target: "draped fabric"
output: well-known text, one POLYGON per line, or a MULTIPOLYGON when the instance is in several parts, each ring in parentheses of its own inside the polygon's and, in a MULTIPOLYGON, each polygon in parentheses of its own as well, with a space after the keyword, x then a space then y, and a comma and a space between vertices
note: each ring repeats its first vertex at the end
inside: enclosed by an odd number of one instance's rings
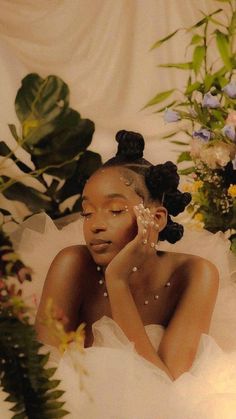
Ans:
MULTIPOLYGON (((128 129, 142 132, 147 140, 146 157, 154 163, 169 159, 176 160, 176 148, 169 142, 157 141, 164 135, 174 129, 174 124, 164 124, 162 116, 149 109, 142 110, 145 104, 158 92, 174 87, 182 87, 186 79, 186 72, 157 68, 159 63, 186 61, 187 36, 182 30, 169 42, 158 49, 150 51, 151 47, 156 40, 164 37, 178 28, 188 27, 203 16, 201 11, 208 13, 219 8, 219 2, 212 0, 56 0, 41 0, 37 2, 33 0, 0 0, 0 138, 13 147, 14 141, 7 126, 8 122, 19 125, 14 108, 14 100, 22 78, 28 73, 35 72, 44 77, 50 74, 54 74, 62 78, 69 86, 71 93, 71 106, 80 112, 82 117, 92 119, 95 123, 96 129, 91 149, 100 153, 105 160, 116 150, 114 135, 118 129, 128 129)), ((21 150, 20 155, 29 165, 29 157, 21 150)), ((22 205, 3 202, 9 206, 22 205)), ((225 7, 223 2, 220 7, 225 7)))

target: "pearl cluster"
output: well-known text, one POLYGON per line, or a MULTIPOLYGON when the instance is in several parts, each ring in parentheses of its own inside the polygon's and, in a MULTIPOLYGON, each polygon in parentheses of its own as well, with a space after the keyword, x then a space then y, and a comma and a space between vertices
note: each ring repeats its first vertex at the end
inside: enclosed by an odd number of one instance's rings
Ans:
MULTIPOLYGON (((105 282, 105 281, 102 277, 98 282, 101 287, 105 282)), ((159 295, 156 293, 155 293, 152 298, 156 301, 159 299, 159 295)), ((103 296, 106 298, 108 298, 108 293, 106 289, 106 287, 103 293, 103 296)), ((145 299, 143 303, 145 306, 149 304, 150 300, 151 299, 145 299)), ((138 269, 135 265, 132 269, 132 272, 137 272, 138 270, 138 269)), ((169 287, 171 286, 171 282, 169 280, 165 285, 165 287, 169 287)), ((101 267, 99 266, 97 266, 97 271, 100 272, 101 272, 101 267)))

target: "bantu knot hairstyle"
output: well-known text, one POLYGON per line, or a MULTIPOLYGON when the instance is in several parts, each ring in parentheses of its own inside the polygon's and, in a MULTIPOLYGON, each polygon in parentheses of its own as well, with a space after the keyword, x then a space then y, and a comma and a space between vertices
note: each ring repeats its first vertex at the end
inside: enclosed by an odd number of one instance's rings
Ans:
POLYGON ((143 155, 144 145, 145 145, 143 136, 141 134, 127 131, 123 130, 120 131, 116 133, 116 140, 118 143, 118 149, 116 155, 117 156, 127 161, 131 161, 136 160, 143 157, 143 155), (134 140, 135 137, 135 142, 134 140))
POLYGON ((145 179, 147 187, 153 199, 158 199, 167 210, 169 215, 165 229, 160 232, 159 239, 162 240, 166 240, 171 243, 174 243, 182 237, 184 229, 182 225, 172 221, 170 215, 176 216, 184 210, 191 200, 191 195, 188 193, 183 193, 177 189, 179 184, 179 176, 177 172, 177 166, 168 160, 166 163, 150 167, 146 170, 145 179))
POLYGON ((179 180, 179 176, 177 172, 177 166, 169 160, 163 164, 153 165, 143 158, 144 143, 144 139, 141 134, 129 131, 121 130, 116 135, 116 140, 118 143, 118 148, 116 156, 107 161, 102 167, 113 166, 124 166, 144 176, 146 185, 150 195, 153 200, 158 200, 167 209, 168 213, 167 226, 159 233, 159 239, 174 243, 182 238, 184 229, 182 225, 172 221, 171 216, 175 216, 182 212, 191 200, 191 195, 188 193, 183 193, 178 190, 179 180))

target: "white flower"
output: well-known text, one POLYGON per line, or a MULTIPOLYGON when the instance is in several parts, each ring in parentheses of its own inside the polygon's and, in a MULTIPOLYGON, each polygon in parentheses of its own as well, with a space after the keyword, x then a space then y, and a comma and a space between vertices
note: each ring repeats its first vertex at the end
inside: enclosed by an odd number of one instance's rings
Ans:
POLYGON ((190 140, 190 153, 192 158, 195 159, 199 157, 200 155, 200 153, 204 143, 199 139, 198 138, 194 138, 190 140))
POLYGON ((220 143, 210 147, 202 147, 202 148, 200 152, 200 158, 204 163, 208 165, 209 168, 214 169, 220 167, 224 167, 231 159, 232 154, 233 150, 231 145, 224 143, 220 143))

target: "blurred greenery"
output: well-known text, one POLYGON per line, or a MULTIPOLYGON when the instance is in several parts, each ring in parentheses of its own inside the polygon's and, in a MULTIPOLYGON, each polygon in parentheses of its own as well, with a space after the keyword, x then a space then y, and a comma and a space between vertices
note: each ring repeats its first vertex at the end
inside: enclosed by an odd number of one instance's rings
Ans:
POLYGON ((14 162, 22 172, 22 176, 12 178, 5 176, 1 178, 0 190, 7 199, 23 202, 32 213, 44 211, 54 219, 80 209, 80 195, 86 180, 101 164, 100 154, 86 150, 91 143, 95 127, 93 122, 88 119, 83 119, 77 111, 69 107, 69 89, 65 82, 55 75, 51 75, 43 79, 37 74, 28 74, 23 80, 20 88, 17 93, 15 101, 15 110, 21 125, 21 132, 17 133, 17 129, 12 123, 8 126, 17 143, 17 148, 23 148, 29 155, 34 167, 33 170, 29 167, 16 156, 14 151, 9 148, 4 141, 0 141, 0 155, 4 157, 0 166, 8 160, 14 162), (35 178, 43 185, 44 194, 34 187, 25 186, 23 180, 26 176, 35 178), (60 205, 68 198, 75 197, 74 205, 70 208, 61 209, 60 205))

